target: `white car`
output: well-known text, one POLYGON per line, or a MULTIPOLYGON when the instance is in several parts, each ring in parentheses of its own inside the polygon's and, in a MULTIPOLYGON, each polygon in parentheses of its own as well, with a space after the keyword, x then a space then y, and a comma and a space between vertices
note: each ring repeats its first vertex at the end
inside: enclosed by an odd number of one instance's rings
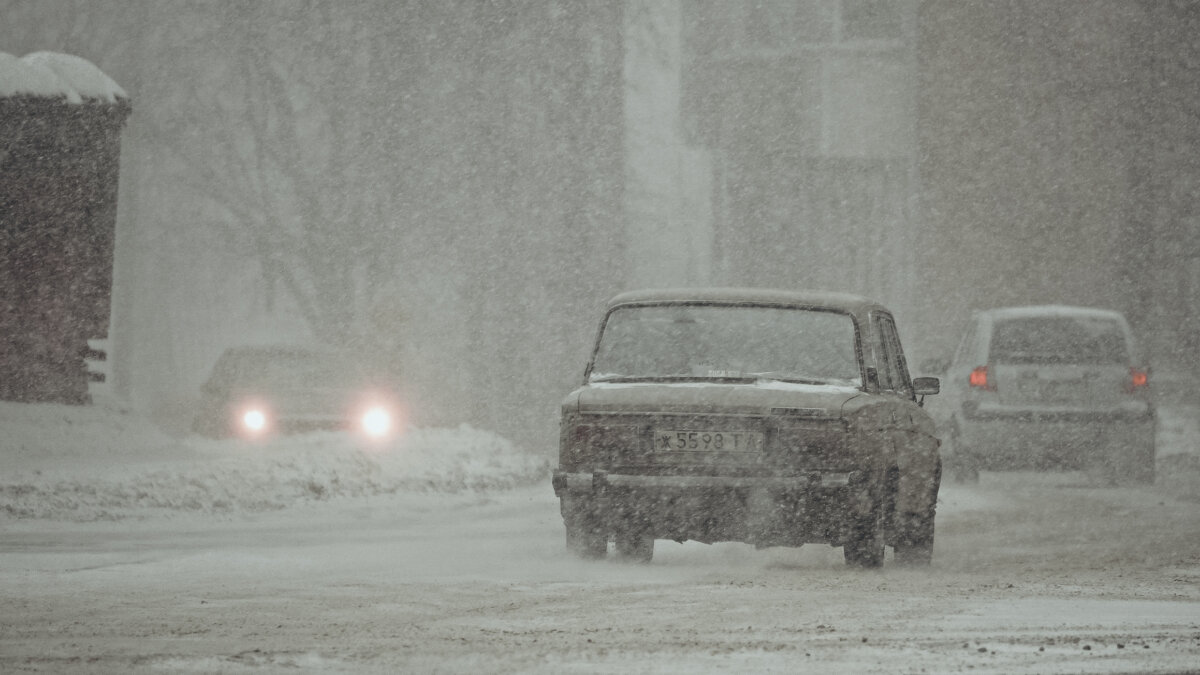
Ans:
POLYGON ((976 481, 981 470, 1044 469, 1088 470, 1114 481, 1145 483, 1154 481, 1155 437, 1155 410, 1150 394, 1149 369, 1141 362, 1129 324, 1121 313, 1109 310, 1053 305, 995 308, 975 314, 942 379, 944 458, 947 469, 956 480, 976 481))

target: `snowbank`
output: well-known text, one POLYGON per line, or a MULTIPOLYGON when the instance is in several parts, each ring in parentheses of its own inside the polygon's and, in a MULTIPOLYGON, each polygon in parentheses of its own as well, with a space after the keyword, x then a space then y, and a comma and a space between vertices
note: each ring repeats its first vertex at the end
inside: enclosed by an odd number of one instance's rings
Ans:
POLYGON ((549 479, 546 460, 517 450, 507 439, 465 426, 454 429, 413 429, 386 445, 361 442, 344 434, 324 433, 282 438, 267 442, 215 441, 197 437, 171 438, 140 417, 108 408, 0 403, 0 518, 36 518, 85 521, 108 519, 139 518, 175 513, 225 513, 276 510, 311 501, 403 493, 450 493, 507 489, 549 479))

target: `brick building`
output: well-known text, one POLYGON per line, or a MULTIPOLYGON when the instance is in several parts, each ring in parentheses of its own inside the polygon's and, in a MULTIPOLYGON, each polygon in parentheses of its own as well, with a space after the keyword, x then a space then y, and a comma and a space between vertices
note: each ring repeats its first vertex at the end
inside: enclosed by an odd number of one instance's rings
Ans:
POLYGON ((120 131, 131 108, 124 91, 87 60, 68 55, 40 51, 22 58, 0 53, 0 337, 0 400, 88 402, 88 376, 84 362, 88 339, 107 337, 110 308, 120 131))

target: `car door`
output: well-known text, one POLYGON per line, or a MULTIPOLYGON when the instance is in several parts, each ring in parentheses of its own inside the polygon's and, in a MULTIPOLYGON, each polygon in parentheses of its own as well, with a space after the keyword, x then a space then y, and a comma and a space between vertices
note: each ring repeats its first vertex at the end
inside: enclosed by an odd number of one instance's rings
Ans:
POLYGON ((896 510, 901 513, 923 513, 931 507, 930 499, 935 499, 940 475, 935 425, 927 413, 917 404, 898 332, 892 316, 878 312, 874 318, 880 349, 878 364, 881 394, 888 399, 888 406, 892 422, 891 433, 897 477, 896 510))

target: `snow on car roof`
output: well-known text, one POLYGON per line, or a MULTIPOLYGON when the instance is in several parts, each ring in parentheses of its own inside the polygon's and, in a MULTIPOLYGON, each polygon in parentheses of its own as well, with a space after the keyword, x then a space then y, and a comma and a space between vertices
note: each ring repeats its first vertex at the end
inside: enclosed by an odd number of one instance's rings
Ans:
POLYGON ((981 311, 980 314, 990 316, 994 319, 1024 318, 1050 316, 1105 318, 1124 321, 1123 313, 1113 310, 1064 305, 1029 305, 994 308, 981 311))
POLYGON ((825 307, 857 312, 878 308, 882 309, 881 305, 865 297, 847 293, 820 291, 790 291, 775 289, 749 288, 685 288, 647 289, 624 292, 609 300, 609 308, 624 304, 688 302, 705 302, 739 304, 757 304, 825 307))

